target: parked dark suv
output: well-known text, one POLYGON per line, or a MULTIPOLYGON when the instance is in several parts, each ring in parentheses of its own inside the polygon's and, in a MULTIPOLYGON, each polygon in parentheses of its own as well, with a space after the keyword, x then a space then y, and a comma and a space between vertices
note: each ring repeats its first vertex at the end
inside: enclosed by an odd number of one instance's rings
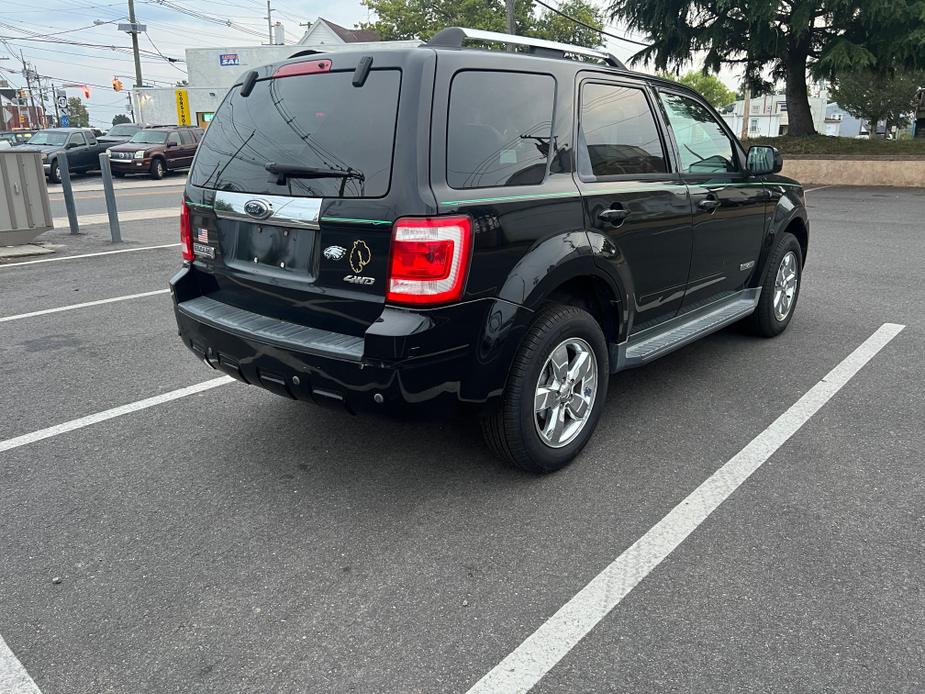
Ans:
POLYGON ((170 281, 181 337, 211 367, 284 396, 387 412, 465 405, 481 413, 486 441, 498 455, 529 471, 552 471, 567 464, 590 439, 604 407, 610 373, 643 364, 736 321, 745 320, 758 335, 773 336, 785 330, 794 312, 809 238, 802 187, 780 174, 781 157, 770 147, 752 147, 747 154, 716 112, 696 93, 676 83, 632 72, 607 53, 518 37, 452 28, 419 47, 302 55, 246 73, 226 96, 199 149, 185 192, 181 231, 185 267, 170 281), (527 46, 523 53, 463 48, 465 40, 527 46), (600 58, 603 65, 566 59, 570 55, 600 58))
POLYGON ((108 149, 111 171, 116 176, 138 173, 149 174, 151 178, 162 179, 167 172, 190 168, 204 131, 198 127, 178 126, 148 127, 138 130, 127 142, 113 146, 108 149))

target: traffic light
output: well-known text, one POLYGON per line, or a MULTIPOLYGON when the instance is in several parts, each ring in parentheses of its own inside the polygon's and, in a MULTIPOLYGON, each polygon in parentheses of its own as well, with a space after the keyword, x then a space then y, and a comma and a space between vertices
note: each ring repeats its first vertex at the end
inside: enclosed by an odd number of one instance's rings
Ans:
POLYGON ((112 87, 115 92, 119 92, 123 90, 123 85, 122 81, 117 78, 113 78, 112 83, 112 87))
POLYGON ((85 99, 89 99, 90 97, 90 90, 88 86, 84 85, 83 86, 82 88, 85 99))

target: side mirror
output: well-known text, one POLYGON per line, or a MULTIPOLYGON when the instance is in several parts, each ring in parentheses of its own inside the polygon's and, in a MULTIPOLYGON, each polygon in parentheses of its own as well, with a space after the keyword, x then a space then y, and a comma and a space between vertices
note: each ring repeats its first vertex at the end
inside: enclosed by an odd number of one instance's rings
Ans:
POLYGON ((777 149, 773 147, 756 145, 750 147, 747 153, 747 168, 749 172, 754 175, 760 175, 776 173, 781 171, 783 166, 783 158, 777 149))

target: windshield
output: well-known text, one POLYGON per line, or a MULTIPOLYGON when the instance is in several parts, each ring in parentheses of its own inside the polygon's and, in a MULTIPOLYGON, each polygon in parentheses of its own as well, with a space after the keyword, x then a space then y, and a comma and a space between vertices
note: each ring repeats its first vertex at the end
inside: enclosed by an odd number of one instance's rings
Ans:
POLYGON ((62 145, 66 143, 68 137, 68 133, 43 131, 35 134, 29 140, 29 144, 42 145, 62 145))
POLYGON ((395 69, 372 70, 362 88, 352 86, 353 72, 320 73, 257 81, 249 97, 241 97, 239 88, 232 89, 212 121, 199 148, 191 179, 192 184, 202 187, 253 193, 317 197, 349 197, 382 197, 389 190, 401 73, 395 69), (266 165, 271 162, 283 167, 290 166, 337 172, 354 172, 363 176, 320 178, 281 177, 266 171, 266 165))
POLYGON ((153 144, 161 144, 165 143, 168 135, 168 132, 160 131, 140 130, 131 138, 130 142, 134 143, 153 144))
POLYGON ((109 136, 131 136, 135 134, 140 130, 140 126, 129 124, 120 124, 110 129, 106 134, 109 136))

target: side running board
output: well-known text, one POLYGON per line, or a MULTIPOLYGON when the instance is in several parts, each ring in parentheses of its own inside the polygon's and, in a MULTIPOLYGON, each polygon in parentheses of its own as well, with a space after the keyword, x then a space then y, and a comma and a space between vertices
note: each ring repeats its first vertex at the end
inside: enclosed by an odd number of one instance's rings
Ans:
POLYGON ((626 342, 612 347, 611 363, 615 363, 617 371, 644 365, 662 356, 693 342, 702 337, 717 331, 753 313, 760 297, 760 288, 740 291, 727 298, 710 304, 693 312, 679 316, 665 323, 646 330, 629 338, 626 342), (612 351, 616 351, 615 359, 612 351))

